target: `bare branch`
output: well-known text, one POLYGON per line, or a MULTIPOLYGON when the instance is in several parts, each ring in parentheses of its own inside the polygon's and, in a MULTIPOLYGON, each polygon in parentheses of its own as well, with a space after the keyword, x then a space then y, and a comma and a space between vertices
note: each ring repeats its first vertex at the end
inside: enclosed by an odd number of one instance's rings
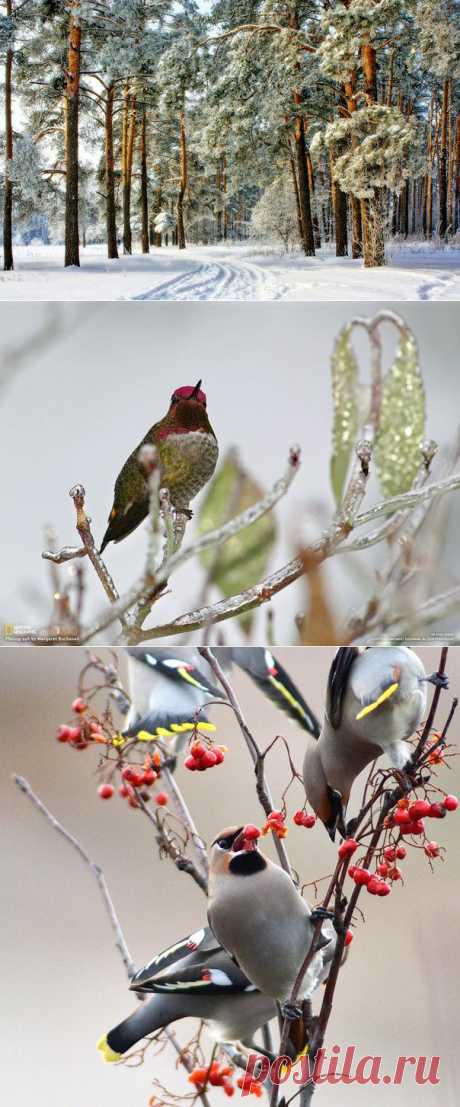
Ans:
POLYGON ((121 955, 129 981, 133 977, 136 971, 136 967, 129 952, 117 914, 102 870, 89 856, 78 839, 65 828, 49 810, 32 789, 29 783, 24 777, 15 774, 13 778, 17 786, 43 815, 54 829, 73 847, 88 867, 97 881, 110 923, 115 935, 115 943, 121 955))

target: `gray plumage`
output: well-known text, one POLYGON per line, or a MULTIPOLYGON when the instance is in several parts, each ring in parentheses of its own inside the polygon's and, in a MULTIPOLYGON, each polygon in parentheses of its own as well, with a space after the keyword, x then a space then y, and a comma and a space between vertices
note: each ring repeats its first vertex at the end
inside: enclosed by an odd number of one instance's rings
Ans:
POLYGON ((394 768, 402 769, 410 758, 410 747, 407 742, 417 729, 425 713, 427 696, 426 687, 427 676, 420 658, 408 647, 370 647, 362 652, 355 648, 342 648, 336 654, 330 670, 324 720, 318 741, 308 743, 304 761, 303 775, 307 798, 333 835, 336 826, 347 805, 354 780, 365 767, 382 754, 386 754, 394 768))
MULTIPOLYGON (((302 898, 288 874, 255 849, 248 851, 240 848, 242 828, 230 828, 218 836, 210 851, 210 868, 208 918, 214 934, 246 975, 260 991, 282 1004, 289 1001, 295 980, 310 946, 316 921, 306 901, 302 898)), ((325 921, 322 933, 329 943, 316 953, 304 977, 298 996, 299 1001, 309 998, 317 986, 326 976, 335 945, 335 933, 329 923, 325 921)))
POLYGON ((178 1020, 189 1017, 203 1020, 211 1037, 216 1041, 244 1043, 251 1040, 258 1029, 276 1015, 276 1007, 271 999, 260 994, 223 949, 209 928, 204 928, 159 954, 133 977, 129 988, 137 993, 155 994, 99 1040, 98 1047, 106 1060, 113 1061, 133 1047, 137 1042, 178 1020))

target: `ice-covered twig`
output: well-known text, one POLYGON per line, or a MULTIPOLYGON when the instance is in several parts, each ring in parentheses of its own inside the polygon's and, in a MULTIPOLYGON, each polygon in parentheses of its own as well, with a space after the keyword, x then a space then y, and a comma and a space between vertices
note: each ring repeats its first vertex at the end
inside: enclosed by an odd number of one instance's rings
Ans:
POLYGON ((82 542, 82 547, 64 547, 58 552, 47 550, 42 552, 42 557, 57 564, 79 557, 87 555, 93 566, 109 600, 114 603, 118 598, 118 594, 111 576, 103 560, 96 547, 90 524, 90 520, 85 511, 85 489, 80 483, 70 489, 69 494, 73 501, 76 512, 76 527, 82 542))

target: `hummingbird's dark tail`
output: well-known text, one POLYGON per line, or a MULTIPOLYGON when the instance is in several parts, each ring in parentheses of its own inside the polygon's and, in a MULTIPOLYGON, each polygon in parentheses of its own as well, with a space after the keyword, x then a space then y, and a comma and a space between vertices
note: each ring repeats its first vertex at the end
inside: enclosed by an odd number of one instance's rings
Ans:
POLYGON ((128 536, 147 517, 149 506, 148 499, 143 499, 133 502, 126 512, 116 511, 113 509, 109 518, 109 523, 102 541, 100 550, 101 555, 108 543, 112 541, 116 543, 128 536))

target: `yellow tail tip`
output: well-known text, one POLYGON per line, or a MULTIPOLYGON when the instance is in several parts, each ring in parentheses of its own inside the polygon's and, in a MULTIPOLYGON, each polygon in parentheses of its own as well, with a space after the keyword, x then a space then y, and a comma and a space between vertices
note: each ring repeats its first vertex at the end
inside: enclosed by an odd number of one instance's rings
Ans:
POLYGON ((122 1054, 116 1052, 112 1050, 108 1044, 106 1034, 100 1037, 97 1043, 97 1048, 102 1054, 104 1060, 109 1063, 116 1062, 121 1058, 122 1054))

